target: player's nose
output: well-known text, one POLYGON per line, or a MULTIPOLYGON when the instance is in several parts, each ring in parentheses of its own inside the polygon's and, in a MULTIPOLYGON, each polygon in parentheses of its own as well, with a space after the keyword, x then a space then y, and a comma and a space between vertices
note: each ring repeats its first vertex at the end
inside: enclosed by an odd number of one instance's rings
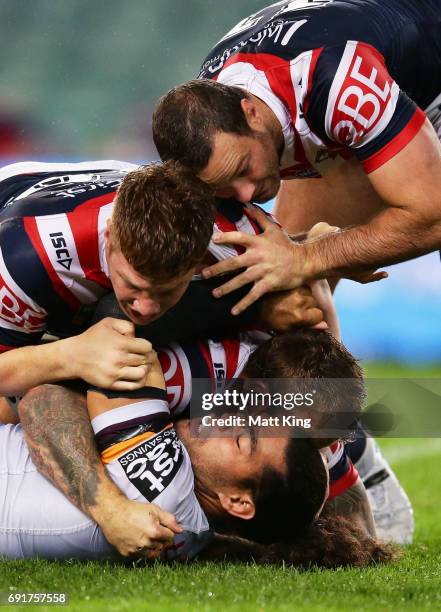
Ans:
POLYGON ((160 311, 160 304, 156 301, 149 297, 143 297, 134 300, 132 307, 140 316, 144 317, 148 317, 157 315, 160 311))
POLYGON ((241 179, 243 178, 235 180, 232 184, 233 195, 237 200, 245 204, 253 201, 253 199, 256 187, 255 187, 254 183, 247 179, 241 179))

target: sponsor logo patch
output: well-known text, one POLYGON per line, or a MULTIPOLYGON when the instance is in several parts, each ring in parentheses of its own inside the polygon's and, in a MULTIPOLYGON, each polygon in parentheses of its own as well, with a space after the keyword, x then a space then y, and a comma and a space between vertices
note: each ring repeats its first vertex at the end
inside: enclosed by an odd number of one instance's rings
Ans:
POLYGON ((165 490, 175 477, 183 461, 183 451, 181 442, 177 438, 174 430, 167 430, 158 434, 151 439, 140 444, 118 459, 129 480, 138 490, 147 501, 151 503, 165 490))
POLYGON ((7 323, 7 327, 19 331, 23 331, 28 333, 39 332, 45 329, 46 314, 35 310, 15 293, 6 283, 0 273, 0 319, 7 323))
POLYGON ((375 137, 389 122, 394 112, 399 90, 386 68, 381 55, 370 46, 353 42, 348 42, 330 91, 326 119, 328 135, 335 141, 350 146, 362 145, 375 137))
POLYGON ((62 232, 54 232, 49 234, 49 237, 53 246, 55 250, 57 260, 59 264, 69 271, 71 267, 72 262, 72 258, 67 247, 67 243, 64 237, 62 232))

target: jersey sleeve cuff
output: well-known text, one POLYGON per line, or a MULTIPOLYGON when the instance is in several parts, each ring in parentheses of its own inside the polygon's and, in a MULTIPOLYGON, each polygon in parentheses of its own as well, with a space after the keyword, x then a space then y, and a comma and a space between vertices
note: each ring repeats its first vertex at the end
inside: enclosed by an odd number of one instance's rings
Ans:
POLYGON ((413 116, 405 128, 388 143, 378 151, 362 162, 363 167, 366 173, 369 174, 383 165, 401 151, 414 138, 421 128, 426 118, 425 113, 419 108, 417 108, 413 116))
POLYGON ((126 422, 145 417, 150 419, 154 416, 166 416, 170 415, 167 401, 151 399, 127 405, 107 411, 95 417, 90 421, 95 435, 112 426, 116 425, 121 426, 126 422))
POLYGON ((339 495, 343 494, 345 492, 355 484, 359 476, 357 470, 351 461, 350 466, 347 472, 340 478, 334 482, 330 483, 328 500, 332 499, 339 495))

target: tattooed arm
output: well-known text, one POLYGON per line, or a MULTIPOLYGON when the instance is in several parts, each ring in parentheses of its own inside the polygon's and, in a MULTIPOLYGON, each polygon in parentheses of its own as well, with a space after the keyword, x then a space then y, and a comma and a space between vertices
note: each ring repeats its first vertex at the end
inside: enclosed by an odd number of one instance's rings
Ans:
POLYGON ((129 501, 109 478, 97 451, 87 409, 85 396, 71 389, 55 385, 44 385, 31 390, 20 403, 19 412, 31 458, 39 471, 69 498, 71 502, 96 521, 100 526, 107 540, 124 556, 154 545, 163 530, 158 519, 158 510, 156 506, 129 501))
POLYGON ((359 477, 355 484, 342 494, 335 497, 326 503, 324 510, 324 514, 329 515, 343 516, 353 524, 361 528, 370 536, 375 538, 376 534, 375 525, 371 508, 366 492, 366 490, 360 478, 359 477))

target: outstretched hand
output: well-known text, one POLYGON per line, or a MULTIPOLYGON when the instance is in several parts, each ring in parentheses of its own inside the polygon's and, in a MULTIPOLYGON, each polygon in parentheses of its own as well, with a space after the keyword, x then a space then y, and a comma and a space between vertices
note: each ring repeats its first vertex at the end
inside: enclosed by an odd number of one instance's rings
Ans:
MULTIPOLYGON (((238 231, 216 234, 212 240, 217 244, 230 244, 245 250, 242 254, 219 262, 203 270, 203 277, 210 278, 231 272, 240 271, 237 275, 213 291, 213 295, 218 298, 238 289, 249 283, 254 283, 252 288, 246 296, 233 307, 232 314, 238 315, 264 295, 270 292, 280 291, 298 288, 314 278, 325 278, 327 273, 315 274, 312 263, 307 260, 305 244, 292 242, 287 233, 261 210, 256 208, 249 208, 248 213, 263 231, 260 235, 254 235, 238 231)), ((352 280, 363 283, 375 282, 388 277, 385 271, 364 271, 347 277, 352 280)), ((313 227, 307 240, 321 240, 324 235, 340 230, 323 222, 313 227)))
POLYGON ((255 283, 251 291, 232 309, 232 314, 238 315, 263 295, 269 292, 291 289, 301 286, 304 280, 298 260, 294 252, 298 247, 292 243, 288 235, 262 211, 251 207, 248 213, 264 232, 257 236, 238 231, 217 234, 212 240, 217 244, 229 244, 244 248, 245 252, 238 256, 224 260, 213 265, 203 271, 204 278, 210 278, 222 274, 247 268, 223 285, 213 291, 214 297, 221 297, 251 282, 255 283))

